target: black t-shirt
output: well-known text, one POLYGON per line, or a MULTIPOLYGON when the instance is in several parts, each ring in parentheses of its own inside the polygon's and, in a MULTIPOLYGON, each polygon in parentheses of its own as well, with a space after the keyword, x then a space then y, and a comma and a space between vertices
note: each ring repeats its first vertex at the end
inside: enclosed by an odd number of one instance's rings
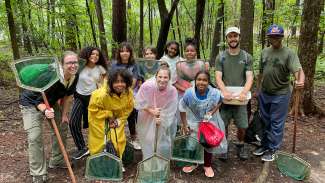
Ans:
MULTIPOLYGON (((74 94, 78 80, 78 76, 77 74, 72 84, 67 88, 59 81, 58 80, 55 84, 45 91, 45 96, 46 94, 50 106, 53 106, 57 101, 65 96, 69 96, 74 94)), ((28 90, 23 90, 23 91, 20 96, 20 104, 23 106, 35 106, 35 107, 41 103, 45 103, 43 101, 42 95, 41 93, 28 90)))

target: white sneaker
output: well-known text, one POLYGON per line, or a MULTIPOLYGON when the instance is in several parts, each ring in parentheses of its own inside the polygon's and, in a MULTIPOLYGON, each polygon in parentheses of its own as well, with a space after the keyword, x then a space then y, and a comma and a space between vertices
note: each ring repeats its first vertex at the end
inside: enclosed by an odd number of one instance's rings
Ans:
POLYGON ((134 149, 137 150, 141 150, 141 147, 138 141, 136 140, 132 140, 131 139, 130 144, 132 144, 134 149))
POLYGON ((122 172, 125 172, 126 171, 123 165, 122 167, 122 172))

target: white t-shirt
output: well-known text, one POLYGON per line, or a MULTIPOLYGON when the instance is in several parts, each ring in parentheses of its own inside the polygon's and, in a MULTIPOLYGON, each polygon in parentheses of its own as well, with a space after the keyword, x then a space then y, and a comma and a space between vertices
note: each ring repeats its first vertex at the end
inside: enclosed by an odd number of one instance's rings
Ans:
POLYGON ((167 55, 163 55, 165 56, 161 57, 160 61, 166 61, 169 66, 169 68, 171 72, 171 78, 170 80, 173 85, 175 83, 177 79, 176 64, 179 61, 185 60, 181 57, 179 56, 173 57, 175 58, 171 58, 167 55))
POLYGON ((94 66, 96 67, 91 68, 86 66, 81 72, 79 75, 79 79, 76 88, 77 93, 81 94, 82 95, 91 95, 92 92, 97 89, 97 85, 100 81, 101 80, 101 76, 106 73, 106 71, 102 66, 98 65, 94 66))

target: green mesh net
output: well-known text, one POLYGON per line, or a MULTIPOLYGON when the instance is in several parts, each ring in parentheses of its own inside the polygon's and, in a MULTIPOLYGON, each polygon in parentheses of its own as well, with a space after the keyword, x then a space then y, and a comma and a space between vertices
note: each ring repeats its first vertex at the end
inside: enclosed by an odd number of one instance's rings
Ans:
POLYGON ((128 143, 130 142, 128 140, 126 144, 125 151, 123 153, 122 160, 123 164, 127 165, 133 163, 134 157, 134 149, 132 145, 133 144, 128 143))
POLYGON ((44 91, 54 84, 55 82, 59 80, 59 65, 58 60, 54 57, 32 57, 28 58, 21 59, 16 61, 11 65, 16 77, 17 83, 22 88, 34 91, 38 91, 40 92, 44 91))
POLYGON ((190 136, 180 136, 175 138, 172 149, 172 155, 171 159, 177 161, 185 162, 186 163, 182 163, 178 162, 177 164, 178 166, 182 166, 189 165, 189 163, 203 164, 204 162, 204 147, 194 138, 190 136))
POLYGON ((123 177, 122 170, 122 161, 117 157, 113 155, 106 152, 102 152, 102 153, 95 155, 90 156, 87 158, 86 165, 86 171, 85 176, 87 179, 94 180, 98 180, 117 181, 121 181, 123 177))
POLYGON ((138 164, 137 175, 135 181, 135 182, 140 183, 161 183, 168 182, 169 176, 170 171, 169 160, 155 154, 154 156, 145 160, 144 160, 138 164))
POLYGON ((281 173, 282 173, 297 180, 303 180, 309 176, 311 167, 309 163, 300 158, 294 154, 287 153, 280 151, 279 150, 276 154, 276 162, 277 166, 281 173))
POLYGON ((139 74, 144 80, 146 80, 154 76, 156 73, 159 67, 160 63, 160 61, 156 60, 147 59, 143 58, 140 58, 136 59, 136 60, 138 68, 139 74))

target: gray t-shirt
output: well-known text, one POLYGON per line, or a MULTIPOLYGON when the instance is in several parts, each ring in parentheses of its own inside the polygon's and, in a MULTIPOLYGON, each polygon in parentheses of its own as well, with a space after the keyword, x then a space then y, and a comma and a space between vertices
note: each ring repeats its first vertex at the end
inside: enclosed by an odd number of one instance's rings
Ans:
POLYGON ((97 89, 97 86, 98 84, 101 80, 101 76, 106 73, 106 71, 102 66, 98 65, 94 66, 96 67, 91 68, 86 66, 81 72, 79 76, 79 78, 76 89, 77 93, 81 94, 82 95, 91 95, 92 92, 97 89))

